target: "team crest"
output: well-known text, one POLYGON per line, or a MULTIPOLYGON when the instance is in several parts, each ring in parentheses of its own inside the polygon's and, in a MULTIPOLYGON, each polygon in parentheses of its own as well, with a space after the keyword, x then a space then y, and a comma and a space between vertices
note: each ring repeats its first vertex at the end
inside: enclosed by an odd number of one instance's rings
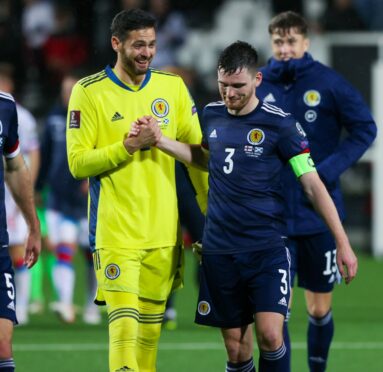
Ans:
POLYGON ((198 304, 198 313, 201 315, 205 316, 209 314, 211 310, 210 304, 206 301, 200 301, 198 304))
POLYGON ((162 99, 163 98, 159 98, 155 100, 154 100, 151 106, 151 107, 153 114, 157 116, 158 117, 162 118, 168 115, 169 111, 169 105, 166 100, 162 99))
POLYGON ((262 143, 263 142, 265 138, 265 134, 264 133, 261 129, 256 128, 254 129, 253 129, 248 133, 247 138, 248 142, 253 145, 258 145, 262 143))
POLYGON ((306 105, 310 107, 314 107, 319 105, 321 100, 321 96, 319 92, 316 90, 309 90, 304 93, 303 99, 306 105))
POLYGON ((113 280, 117 278, 120 274, 120 269, 118 265, 114 264, 108 264, 105 270, 105 275, 108 279, 113 280))

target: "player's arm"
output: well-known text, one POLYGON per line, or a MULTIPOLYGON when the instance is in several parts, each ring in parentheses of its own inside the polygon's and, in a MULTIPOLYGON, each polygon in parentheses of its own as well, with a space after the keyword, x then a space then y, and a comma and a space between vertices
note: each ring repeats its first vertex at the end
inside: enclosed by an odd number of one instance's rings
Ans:
POLYGON ((203 148, 200 144, 189 144, 181 142, 174 140, 162 135, 160 139, 156 145, 160 150, 180 161, 206 171, 208 167, 209 152, 203 148))
POLYGON ((334 237, 337 248, 337 264, 340 272, 347 284, 356 276, 357 270, 357 259, 351 247, 347 236, 343 227, 336 208, 325 186, 319 177, 309 153, 303 153, 294 157, 289 161, 304 190, 306 195, 328 226, 334 237))
POLYGON ((347 135, 342 136, 342 140, 335 150, 324 159, 317 165, 317 169, 320 176, 327 186, 338 180, 342 173, 358 161, 371 145, 375 138, 377 133, 377 127, 375 122, 368 107, 363 100, 362 96, 347 82, 340 78, 333 86, 333 96, 336 106, 336 114, 339 121, 339 125, 346 129, 347 135))
POLYGON ((10 190, 18 206, 22 212, 29 229, 28 237, 26 242, 25 263, 28 268, 32 267, 36 262, 40 253, 41 247, 40 225, 35 208, 32 183, 30 173, 25 163, 22 155, 19 152, 15 157, 5 157, 5 179, 10 190))
POLYGON ((159 134, 159 129, 157 123, 155 128, 144 128, 138 136, 132 137, 126 136, 116 143, 100 148, 95 148, 98 134, 98 120, 96 116, 96 110, 93 103, 89 98, 83 88, 80 84, 76 84, 73 89, 69 105, 66 136, 67 136, 67 151, 69 167, 72 174, 75 178, 85 178, 99 175, 105 172, 116 168, 121 164, 132 159, 134 152, 144 147, 149 146, 157 141, 159 134))

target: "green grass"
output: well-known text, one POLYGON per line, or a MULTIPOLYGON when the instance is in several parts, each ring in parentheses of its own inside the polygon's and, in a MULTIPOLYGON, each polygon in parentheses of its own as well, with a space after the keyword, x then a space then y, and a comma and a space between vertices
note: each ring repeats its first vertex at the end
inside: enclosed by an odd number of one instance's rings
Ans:
MULTIPOLYGON (((359 277, 349 286, 343 285, 336 287, 333 310, 336 327, 333 347, 330 353, 328 372, 383 372, 383 296, 381 276, 383 269, 383 262, 375 261, 369 257, 360 256, 359 277)), ((107 331, 106 316, 101 326, 85 326, 80 319, 73 325, 64 325, 47 311, 44 315, 31 317, 31 325, 16 328, 14 338, 14 355, 18 371, 39 372, 103 372, 108 370, 107 331)), ((220 334, 217 329, 196 326, 193 322, 197 291, 195 281, 195 261, 188 250, 186 255, 187 263, 185 288, 177 294, 176 305, 178 312, 178 328, 174 331, 163 331, 161 338, 158 359, 158 372, 164 372, 220 372, 224 370, 226 356, 220 334)), ((305 338, 307 319, 303 301, 303 294, 301 290, 295 289, 295 302, 290 327, 293 346, 292 355, 292 372, 307 372, 305 338)), ((76 303, 80 305, 84 299, 83 281, 80 274, 76 295, 76 303)), ((79 271, 84 269, 80 258, 76 263, 79 271)), ((257 358, 257 349, 254 356, 257 358)))

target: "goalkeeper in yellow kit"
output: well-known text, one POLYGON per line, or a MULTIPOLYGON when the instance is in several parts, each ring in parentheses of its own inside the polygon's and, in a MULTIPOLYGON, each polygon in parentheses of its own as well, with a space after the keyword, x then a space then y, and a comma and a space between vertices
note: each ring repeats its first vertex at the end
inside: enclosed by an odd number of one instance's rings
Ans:
MULTIPOLYGON (((136 9, 118 13, 112 23, 112 46, 117 54, 117 61, 114 67, 108 66, 103 71, 80 80, 73 89, 68 110, 67 137, 67 147, 70 170, 76 178, 89 178, 89 220, 90 238, 98 284, 96 303, 107 305, 109 322, 109 359, 110 371, 155 371, 157 349, 166 300, 172 290, 181 286, 183 258, 180 238, 176 195, 174 159, 149 145, 159 139, 162 131, 166 136, 185 142, 199 144, 201 140, 201 132, 195 107, 186 87, 179 76, 151 69, 150 64, 156 52, 155 18, 147 12, 136 9), (152 115, 157 118, 158 126, 142 130, 137 137, 129 137, 130 124, 142 115, 152 115)), ((206 204, 207 174, 191 168, 189 173, 196 191, 196 196, 202 210, 206 204)))

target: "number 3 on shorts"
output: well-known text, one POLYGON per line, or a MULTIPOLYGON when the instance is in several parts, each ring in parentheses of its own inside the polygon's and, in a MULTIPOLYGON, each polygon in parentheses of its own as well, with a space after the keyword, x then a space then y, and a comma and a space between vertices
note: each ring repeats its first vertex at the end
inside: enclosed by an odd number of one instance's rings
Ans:
POLYGON ((281 292, 283 295, 287 295, 288 291, 287 273, 287 271, 283 269, 279 269, 278 271, 281 275, 282 273, 281 283, 282 285, 280 287, 281 292))

